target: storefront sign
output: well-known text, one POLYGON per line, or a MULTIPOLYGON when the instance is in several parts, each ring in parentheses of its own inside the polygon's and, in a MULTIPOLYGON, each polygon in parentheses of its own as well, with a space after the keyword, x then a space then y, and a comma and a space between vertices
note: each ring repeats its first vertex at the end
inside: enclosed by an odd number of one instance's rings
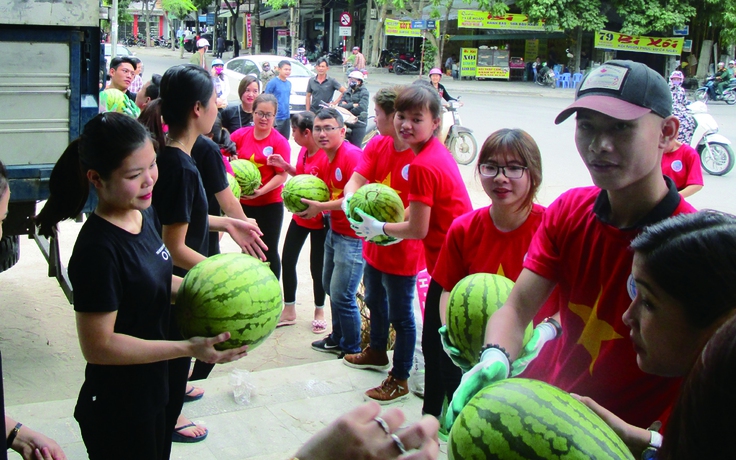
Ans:
POLYGON ((246 14, 246 48, 250 48, 253 46, 252 43, 252 15, 250 14, 246 14))
POLYGON ((274 27, 272 28, 281 27, 286 27, 287 25, 287 20, 284 16, 283 18, 270 18, 265 20, 264 23, 264 27, 274 27))
POLYGON ((385 19, 385 35, 389 36, 422 37, 422 33, 421 29, 411 29, 411 21, 401 21, 390 19, 385 19))
POLYGON ((525 42, 525 47, 524 60, 527 62, 535 62, 536 57, 540 55, 539 50, 539 39, 526 39, 525 42))
POLYGON ((679 56, 682 52, 684 41, 684 37, 659 37, 637 36, 626 35, 621 33, 602 30, 595 34, 595 47, 605 49, 620 50, 679 56))
POLYGON ((510 75, 510 69, 507 67, 476 67, 476 77, 481 78, 486 78, 509 79, 510 75))
MULTIPOLYGON (((500 16, 493 16, 487 12, 472 10, 458 10, 458 28, 488 29, 495 29, 525 31, 546 31, 545 27, 543 23, 529 23, 527 15, 520 14, 507 14, 500 16)), ((558 31, 562 29, 555 28, 550 31, 558 31)))
POLYGON ((692 52, 692 47, 693 41, 690 39, 686 40, 685 39, 683 46, 683 52, 692 52))
POLYGON ((477 56, 478 50, 477 48, 461 48, 460 69, 460 77, 475 77, 476 75, 477 56))

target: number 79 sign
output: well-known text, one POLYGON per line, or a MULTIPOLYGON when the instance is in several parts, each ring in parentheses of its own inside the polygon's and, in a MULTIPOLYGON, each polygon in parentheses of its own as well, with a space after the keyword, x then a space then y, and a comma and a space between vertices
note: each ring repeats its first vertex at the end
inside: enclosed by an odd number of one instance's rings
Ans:
POLYGON ((661 37, 635 36, 623 34, 616 32, 602 30, 595 33, 595 48, 631 51, 678 56, 682 53, 684 41, 684 37, 661 37))

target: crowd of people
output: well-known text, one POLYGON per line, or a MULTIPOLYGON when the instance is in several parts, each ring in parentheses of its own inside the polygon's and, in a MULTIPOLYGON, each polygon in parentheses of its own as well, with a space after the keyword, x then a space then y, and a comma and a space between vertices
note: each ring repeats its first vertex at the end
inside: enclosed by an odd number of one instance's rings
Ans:
MULTIPOLYGON (((412 450, 415 458, 437 458, 439 428, 445 433, 477 391, 498 380, 517 376, 542 380, 574 394, 614 429, 638 459, 726 458, 728 446, 711 440, 727 438, 730 428, 716 412, 735 408, 729 377, 735 365, 736 292, 729 282, 736 273, 736 217, 714 211, 697 211, 684 199, 702 187, 702 175, 689 150, 688 126, 678 118, 682 73, 671 74, 670 82, 641 63, 613 60, 588 73, 573 102, 555 118, 557 125, 575 115, 575 143, 594 185, 567 191, 546 208, 535 202, 543 177, 540 149, 534 139, 522 129, 498 129, 484 141, 475 170, 490 204, 474 210, 457 164, 440 140, 443 100, 451 99, 433 68, 430 81, 379 89, 373 97, 379 134, 363 147, 361 130, 370 96, 359 71, 351 72, 347 89, 326 75, 328 63, 320 60, 308 90, 307 112, 288 114, 289 62, 283 60, 263 91, 255 77, 245 77, 238 86, 239 103, 220 108, 217 62, 174 66, 127 97, 139 104, 140 116, 103 110, 65 151, 50 178, 51 196, 36 220, 40 234, 50 234, 59 221, 77 216, 92 184, 100 201, 80 232, 69 265, 80 345, 88 365, 74 414, 90 458, 169 458, 171 443, 203 441, 208 432, 181 415, 183 403, 203 396, 191 382, 207 377, 214 365, 245 358, 247 347, 223 352, 214 348, 230 334, 182 339, 171 310, 182 275, 203 259, 219 252, 219 233, 228 233, 242 251, 269 262, 272 272, 283 280, 284 302, 280 328, 296 324, 296 263, 306 238, 310 238, 310 266, 314 305, 312 332, 325 335, 310 344, 315 351, 334 354, 351 368, 388 371, 387 377, 364 393, 370 403, 349 412, 318 433, 295 454, 300 459, 343 458, 396 458, 412 450), (449 337, 445 318, 449 293, 463 277, 476 273, 500 274, 516 282, 506 303, 489 319, 478 364, 469 363, 449 337), (379 416, 379 406, 409 398, 408 378, 415 352, 417 325, 413 307, 417 274, 426 267, 430 277, 420 340, 426 368, 422 420, 400 430, 404 415, 394 408, 379 416), (284 213, 281 191, 289 176, 312 173, 328 185, 330 201, 301 200, 308 208, 292 216, 281 252, 278 248, 284 213), (350 205, 355 193, 369 182, 387 185, 397 191, 407 212, 404 222, 383 222, 350 205), (235 198, 226 181, 230 159, 255 162, 263 181, 253 194, 235 198), (370 344, 361 348, 361 318, 355 296, 362 281, 370 317, 370 344), (138 441, 111 453, 122 423, 138 441), (350 141, 341 108, 355 117, 350 141), (390 326, 396 331, 392 357, 386 353, 390 326), (288 139, 292 136, 301 148, 293 163, 288 139), (524 344, 521 340, 528 324, 534 324, 533 338, 524 344), (331 324, 323 310, 328 296, 331 324)), ((15 421, 5 417, 8 444, 28 458, 64 458, 56 443, 28 429, 24 438, 15 421)), ((121 92, 127 91, 136 67, 124 59, 110 68, 121 92)), ((9 192, 0 173, 0 220, 6 211, 9 192)))

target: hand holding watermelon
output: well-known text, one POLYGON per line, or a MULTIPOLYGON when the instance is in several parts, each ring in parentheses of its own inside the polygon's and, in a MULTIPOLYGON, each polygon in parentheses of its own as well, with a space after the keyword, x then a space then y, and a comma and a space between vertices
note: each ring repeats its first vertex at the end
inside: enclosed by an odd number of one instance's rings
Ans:
POLYGON ((218 364, 232 362, 238 360, 247 355, 248 344, 240 347, 219 351, 214 346, 228 341, 231 337, 230 332, 224 332, 214 337, 193 337, 188 340, 191 347, 191 355, 201 361, 211 364, 218 364))
POLYGON ((509 360, 505 353, 498 348, 487 348, 482 354, 480 362, 469 371, 463 375, 459 386, 455 392, 449 406, 448 405, 445 421, 445 428, 449 431, 455 421, 465 406, 479 391, 495 382, 509 378, 510 365, 509 360))
POLYGON ((363 211, 359 208, 355 208, 355 212, 362 218, 362 223, 349 218, 351 226, 358 236, 365 238, 368 241, 380 236, 387 236, 384 230, 385 222, 382 222, 374 218, 363 211))
POLYGON ((464 355, 457 347, 453 346, 448 334, 448 330, 446 325, 443 325, 439 330, 439 332, 443 348, 445 352, 450 358, 456 366, 460 368, 464 372, 468 372, 473 367, 473 363, 470 363, 464 356, 464 355))
POLYGON ((541 323, 535 328, 531 339, 526 344, 521 351, 518 358, 513 362, 511 372, 511 377, 515 377, 524 371, 527 367, 539 354, 545 344, 549 341, 554 339, 561 334, 562 330, 556 320, 549 318, 541 323))
POLYGON ((320 207, 322 203, 318 201, 301 198, 300 202, 308 207, 304 210, 305 211, 293 213, 302 218, 307 219, 311 219, 323 212, 323 209, 320 207))
POLYGON ((267 260, 263 251, 268 249, 267 245, 261 240, 262 233, 257 224, 248 221, 244 221, 236 219, 229 219, 224 229, 238 245, 245 254, 248 254, 260 260, 264 261, 267 260))

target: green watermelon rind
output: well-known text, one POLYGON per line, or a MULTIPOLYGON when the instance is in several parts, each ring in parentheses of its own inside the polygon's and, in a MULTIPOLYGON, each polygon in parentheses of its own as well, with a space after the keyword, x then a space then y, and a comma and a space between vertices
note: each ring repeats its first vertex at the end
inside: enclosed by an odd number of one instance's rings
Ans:
POLYGON ((251 161, 243 159, 238 159, 231 162, 231 166, 238 182, 241 188, 241 196, 245 196, 253 194, 261 185, 262 178, 257 166, 251 161))
POLYGON ((560 459, 633 460, 633 456, 625 444, 605 422, 584 404, 558 388, 540 381, 516 378, 499 381, 481 390, 472 398, 461 412, 451 429, 448 442, 448 456, 449 460, 524 459, 560 459))
POLYGON ((229 186, 234 195, 236 199, 240 199, 241 195, 241 189, 240 185, 235 177, 229 174, 226 174, 229 186))
MULTIPOLYGON (((514 282, 507 278, 500 275, 485 273, 476 273, 467 276, 460 280, 452 290, 448 299, 446 314, 446 322, 449 338, 452 343, 472 365, 478 364, 480 351, 485 343, 485 330, 490 316, 504 304, 513 287, 514 282)), ((531 323, 525 329, 524 344, 528 342, 534 330, 531 323)))
POLYGON ((231 336, 229 340, 215 346, 218 351, 248 345, 250 352, 266 340, 275 329, 281 313, 283 298, 279 282, 267 264, 249 255, 236 253, 227 253, 213 256, 201 262, 191 269, 184 278, 177 294, 175 312, 177 322, 184 338, 199 337, 212 337, 224 332, 230 332, 231 336), (234 313, 220 310, 226 310, 230 307, 237 309, 234 313))
POLYGON ((321 202, 325 202, 329 201, 330 197, 329 189, 324 181, 318 177, 308 174, 302 174, 294 177, 287 181, 282 191, 281 195, 285 206, 288 211, 294 213, 305 211, 308 206, 300 201, 303 198, 321 202))
MULTIPOLYGON (((403 222, 405 209, 403 202, 396 191, 392 188, 384 184, 378 183, 371 183, 360 187, 353 195, 350 200, 348 209, 351 219, 358 222, 362 222, 362 219, 356 211, 358 209, 382 222, 392 223, 403 222)), ((380 235, 367 241, 380 245, 387 245, 396 241, 395 237, 380 235)))

